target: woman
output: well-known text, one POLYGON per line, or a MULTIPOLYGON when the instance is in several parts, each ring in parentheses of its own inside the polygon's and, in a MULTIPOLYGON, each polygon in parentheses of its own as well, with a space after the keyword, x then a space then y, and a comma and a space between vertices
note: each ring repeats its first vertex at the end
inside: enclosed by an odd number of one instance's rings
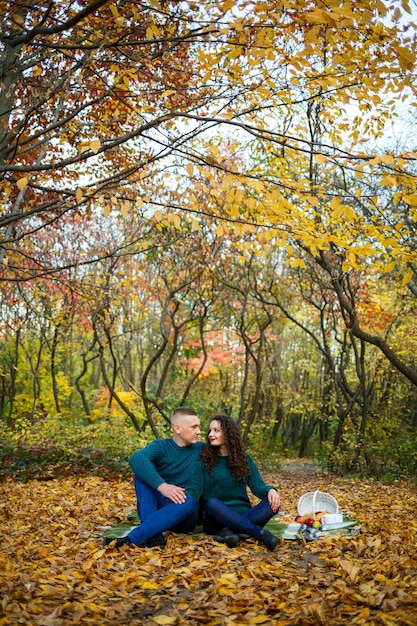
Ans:
POLYGON ((216 540, 234 548, 243 536, 250 536, 258 540, 273 552, 280 540, 263 527, 278 510, 280 505, 280 497, 278 491, 272 486, 266 485, 251 456, 245 452, 237 425, 229 416, 219 415, 211 418, 206 444, 201 453, 191 479, 186 488, 186 494, 197 503, 202 497, 204 504, 203 530, 207 533, 213 535, 216 540), (247 494, 247 486, 261 501, 252 507, 247 494))

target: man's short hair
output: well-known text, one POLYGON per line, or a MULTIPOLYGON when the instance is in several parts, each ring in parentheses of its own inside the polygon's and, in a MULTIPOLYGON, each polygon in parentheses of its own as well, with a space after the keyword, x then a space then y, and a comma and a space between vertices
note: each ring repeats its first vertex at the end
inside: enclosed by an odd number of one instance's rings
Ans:
POLYGON ((177 423, 182 417, 189 416, 197 416, 197 415, 196 411, 187 407, 179 407, 173 411, 171 419, 171 424, 177 423))

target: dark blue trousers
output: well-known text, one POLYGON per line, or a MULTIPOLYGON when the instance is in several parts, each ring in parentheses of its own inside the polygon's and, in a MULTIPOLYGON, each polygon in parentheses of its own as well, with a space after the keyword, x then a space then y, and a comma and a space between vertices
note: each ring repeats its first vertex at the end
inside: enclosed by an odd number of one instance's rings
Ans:
POLYGON ((223 502, 216 498, 211 498, 205 503, 203 528, 206 533, 211 534, 215 534, 222 528, 227 527, 237 534, 246 534, 259 540, 261 531, 264 526, 277 512, 273 512, 268 502, 267 498, 262 499, 258 504, 248 509, 242 513, 238 513, 230 508, 223 502))

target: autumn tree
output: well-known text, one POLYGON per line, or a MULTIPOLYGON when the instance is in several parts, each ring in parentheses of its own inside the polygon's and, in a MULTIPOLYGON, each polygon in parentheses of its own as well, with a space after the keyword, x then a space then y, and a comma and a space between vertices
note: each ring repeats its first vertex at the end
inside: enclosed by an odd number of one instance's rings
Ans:
MULTIPOLYGON (((366 346, 374 346, 392 366, 416 386, 415 362, 403 329, 412 329, 413 303, 400 325, 403 332, 387 333, 370 304, 380 296, 375 285, 378 277, 401 298, 415 295, 416 153, 411 134, 403 145, 380 147, 388 126, 398 114, 399 99, 405 114, 415 106, 415 28, 408 1, 354 0, 325 3, 318 0, 275 0, 269 3, 226 0, 213 3, 85 0, 78 3, 2 2, 0 99, 1 275, 5 308, 12 284, 37 280, 38 294, 55 293, 52 281, 57 281, 66 301, 89 326, 84 343, 78 339, 80 360, 72 374, 88 415, 88 399, 83 393, 88 369, 94 367, 94 383, 104 380, 110 392, 108 405, 116 400, 117 387, 130 381, 154 407, 167 390, 186 320, 190 320, 190 340, 200 347, 200 372, 181 386, 185 396, 198 386, 209 359, 205 333, 238 328, 252 368, 241 392, 253 416, 262 414, 260 395, 266 379, 274 323, 269 304, 257 303, 242 285, 256 250, 259 279, 271 249, 280 253, 282 262, 295 270, 314 267, 320 278, 320 289, 334 298, 335 338, 342 335, 360 363, 366 346), (131 305, 129 284, 119 272, 160 288, 160 300, 154 299, 160 330, 152 326, 145 350, 135 347, 134 319, 150 310, 131 305), (218 285, 224 285, 226 257, 236 271, 224 294, 241 307, 235 318, 218 285), (189 270, 178 260, 188 236, 194 246, 200 233, 201 256, 196 248, 184 256, 193 268, 189 270), (133 381, 135 358, 141 363, 140 380, 133 381), (163 348, 149 372, 147 357, 163 348)), ((45 307, 42 320, 31 322, 43 355, 48 348, 52 381, 57 375, 57 357, 63 325, 45 326, 45 343, 39 329, 47 317, 45 307)), ((3 357, 10 372, 20 357, 10 341, 3 357)), ((361 397, 365 404, 365 375, 362 369, 361 397)), ((16 381, 3 379, 5 394, 16 381)), ((229 406, 234 406, 236 386, 230 393, 229 406)), ((55 406, 61 408, 56 384, 55 406)), ((20 330, 16 320, 14 340, 20 330)))
POLYGON ((155 162, 169 154, 173 148, 174 121, 182 110, 196 107, 190 88, 193 84, 188 52, 190 42, 204 35, 204 28, 189 26, 180 4, 168 2, 162 11, 157 3, 148 8, 137 2, 109 2, 105 0, 92 0, 76 3, 2 2, 2 86, 0 98, 0 163, 3 203, 1 220, 3 280, 20 280, 57 270, 61 263, 45 263, 40 252, 33 244, 40 229, 46 229, 52 234, 63 229, 67 219, 81 217, 87 224, 97 210, 107 215, 113 209, 124 213, 141 209, 141 182, 155 162))

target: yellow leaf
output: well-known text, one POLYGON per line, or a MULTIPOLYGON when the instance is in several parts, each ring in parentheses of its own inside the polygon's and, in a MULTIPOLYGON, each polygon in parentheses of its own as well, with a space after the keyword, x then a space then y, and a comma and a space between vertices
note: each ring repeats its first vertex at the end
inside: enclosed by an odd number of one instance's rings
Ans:
POLYGON ((358 268, 356 255, 352 252, 348 252, 347 257, 347 258, 349 262, 352 267, 358 268))
POLYGON ((165 97, 176 93, 175 90, 169 89, 171 90, 166 90, 162 93, 162 97, 165 97))
POLYGON ((387 154, 383 156, 382 155, 380 161, 383 163, 387 164, 391 164, 393 162, 394 158, 392 154, 387 154))
POLYGON ((223 12, 225 12, 229 10, 235 4, 234 0, 224 0, 226 1, 222 2, 220 9, 223 12))
POLYGON ((158 585, 156 582, 152 581, 145 581, 141 586, 142 589, 158 589, 158 585))
POLYGON ((208 149, 209 152, 216 160, 220 158, 220 154, 219 149, 216 145, 210 145, 208 149))
POLYGON ((101 548, 101 549, 94 553, 92 556, 93 559, 96 560, 100 558, 106 554, 106 548, 101 548))
POLYGON ((356 212, 350 207, 345 205, 344 207, 343 205, 343 214, 346 219, 350 221, 353 221, 357 216, 356 212))
POLYGON ((319 164, 322 164, 326 162, 327 160, 327 158, 322 154, 315 154, 314 157, 315 161, 319 164))
POLYGON ((411 271, 409 271, 404 274, 401 285, 402 287, 406 286, 413 276, 413 272, 411 271))
POLYGON ((123 216, 124 216, 128 215, 130 207, 130 202, 127 200, 125 200, 122 204, 120 210, 123 216))
POLYGON ((397 56, 402 70, 411 70, 414 66, 415 62, 415 58, 414 53, 406 48, 397 48, 397 56))
POLYGON ((153 35, 156 37, 161 37, 161 33, 156 24, 152 24, 151 28, 152 30, 153 35))
POLYGON ((232 596, 235 595, 236 591, 237 590, 233 587, 225 585, 221 585, 217 587, 216 586, 216 591, 221 594, 226 595, 232 596))
POLYGON ((341 7, 333 7, 332 10, 334 13, 339 14, 347 18, 354 18, 355 14, 353 9, 349 7, 345 8, 341 7))
POLYGON ((401 3, 402 7, 405 11, 411 15, 412 13, 410 7, 408 3, 408 0, 401 0, 401 3))
POLYGON ((335 25, 337 23, 331 13, 327 11, 319 9, 315 9, 309 12, 305 16, 306 21, 313 23, 328 24, 335 25))
POLYGON ((96 139, 96 140, 91 141, 89 146, 91 150, 94 154, 97 154, 100 148, 101 144, 100 140, 96 139))
POLYGON ((162 626, 164 625, 175 624, 177 623, 177 619, 175 617, 171 617, 166 615, 160 615, 158 616, 153 616, 153 621, 162 626))
POLYGON ((83 199, 83 194, 81 188, 78 187, 76 190, 75 195, 77 203, 81 203, 83 199))
POLYGON ((274 234, 272 231, 268 230, 257 233, 256 237, 258 241, 262 244, 266 244, 267 243, 273 238, 274 234))
POLYGON ((24 178, 20 178, 17 182, 17 185, 20 190, 21 190, 25 188, 28 182, 28 177, 22 177, 24 178))
POLYGON ((194 170, 194 166, 190 163, 186 165, 186 170, 189 176, 192 177, 193 175, 194 170))
POLYGON ((112 13, 116 18, 119 17, 119 13, 116 7, 112 4, 110 4, 109 7, 112 13))
POLYGON ((347 572, 348 576, 352 583, 355 583, 358 577, 358 576, 360 569, 359 567, 355 565, 350 561, 346 559, 341 559, 340 564, 343 570, 347 572))
POLYGON ((389 273, 390 272, 395 269, 396 264, 395 261, 391 261, 393 262, 388 263, 386 267, 385 268, 385 272, 389 273))
POLYGON ((88 571, 91 567, 94 561, 93 559, 89 559, 83 563, 82 568, 84 571, 88 571))
POLYGON ((332 210, 332 217, 335 219, 339 218, 342 215, 343 211, 343 207, 340 203, 340 198, 338 197, 334 197, 331 201, 330 206, 332 210))

